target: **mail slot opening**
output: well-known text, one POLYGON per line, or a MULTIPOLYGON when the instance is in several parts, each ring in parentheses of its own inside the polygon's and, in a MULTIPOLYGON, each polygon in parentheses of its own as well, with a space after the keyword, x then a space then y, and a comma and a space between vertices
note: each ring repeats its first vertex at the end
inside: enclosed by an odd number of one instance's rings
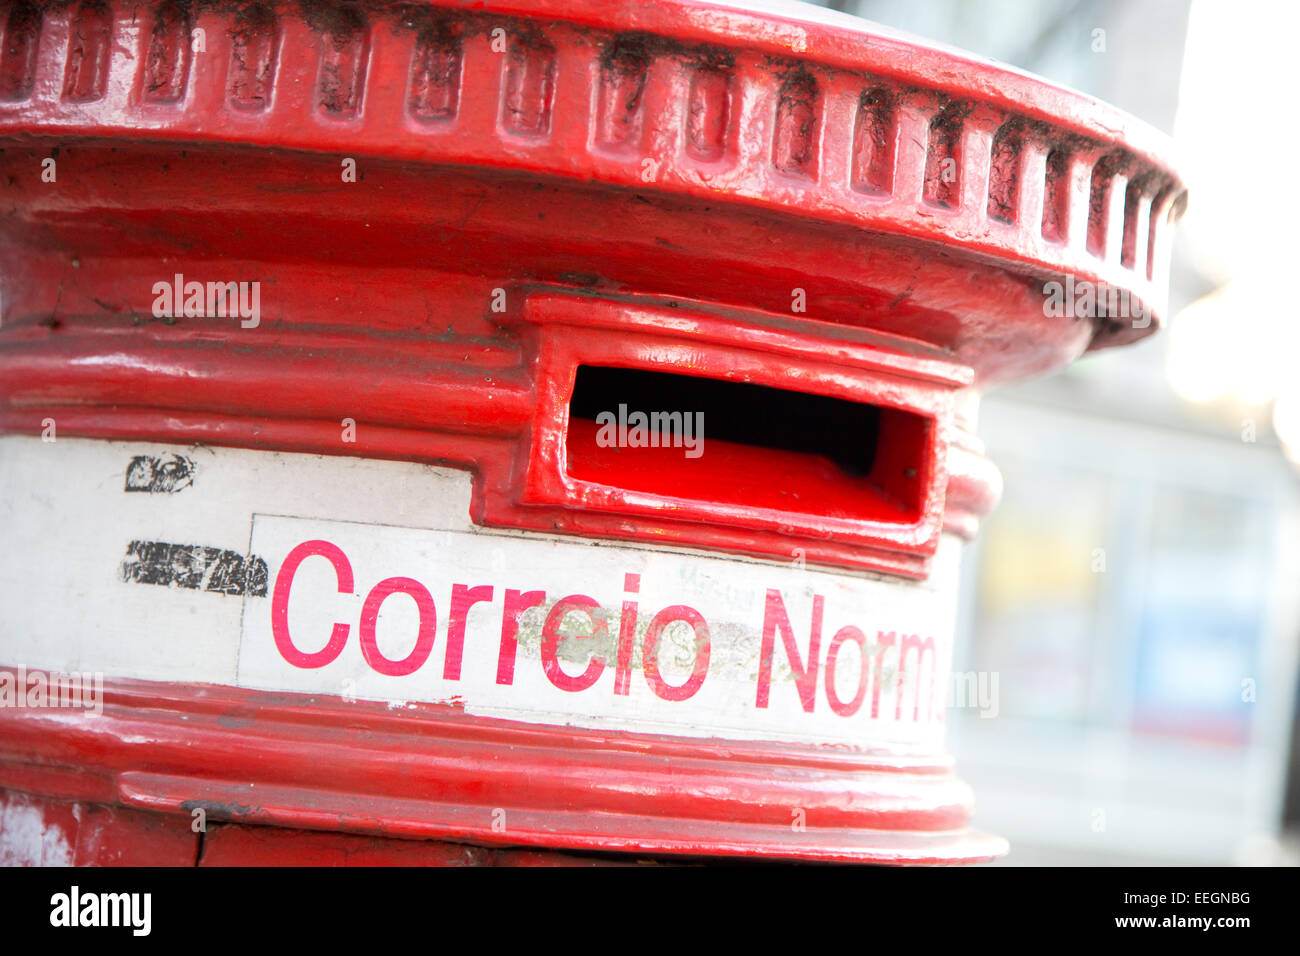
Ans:
POLYGON ((908 411, 766 386, 641 369, 579 366, 570 402, 566 446, 566 469, 573 478, 631 492, 810 516, 905 524, 920 520, 931 472, 932 419, 908 411))

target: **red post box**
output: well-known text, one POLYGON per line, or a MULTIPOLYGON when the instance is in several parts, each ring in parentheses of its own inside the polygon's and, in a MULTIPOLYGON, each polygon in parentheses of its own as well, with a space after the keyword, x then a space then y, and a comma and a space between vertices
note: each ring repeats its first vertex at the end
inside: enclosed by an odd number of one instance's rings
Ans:
POLYGON ((556 862, 586 851, 906 863, 982 861, 1003 852, 1003 841, 968 829, 972 800, 943 747, 959 551, 998 496, 1000 479, 973 434, 978 392, 1152 333, 1164 308, 1170 232, 1185 196, 1158 134, 1087 98, 1012 70, 851 20, 676 0, 647 5, 578 0, 347 4, 19 3, 4 8, 0 49, 0 600, 0 860, 91 862, 556 862))

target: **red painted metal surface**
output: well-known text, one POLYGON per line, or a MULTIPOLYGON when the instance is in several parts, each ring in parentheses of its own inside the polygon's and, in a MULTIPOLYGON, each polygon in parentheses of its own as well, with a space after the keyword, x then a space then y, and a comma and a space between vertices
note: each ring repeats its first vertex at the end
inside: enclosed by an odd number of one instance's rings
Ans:
POLYGON ((65 711, 0 711, 0 788, 55 795, 64 800, 116 805, 190 818, 201 808, 208 820, 478 843, 713 856, 740 853, 821 860, 931 863, 989 857, 999 841, 962 829, 969 814, 970 790, 954 777, 949 758, 919 759, 781 745, 595 732, 471 717, 445 706, 425 705, 395 716, 386 704, 209 687, 115 681, 107 690, 104 715, 93 719, 65 711), (815 825, 801 831, 791 827, 791 808, 802 808, 815 825), (40 755, 40 764, 20 761, 21 755, 40 755), (493 830, 494 811, 508 826, 493 830))
POLYGON ((612 857, 586 857, 575 854, 497 849, 427 840, 402 840, 260 826, 221 824, 211 828, 205 836, 198 862, 199 866, 303 866, 326 867, 381 866, 470 866, 551 867, 631 865, 637 861, 612 857))
POLYGON ((38 790, 36 794, 0 789, 0 866, 190 866, 196 861, 199 838, 186 819, 94 803, 82 803, 48 797, 49 790, 38 790))
MULTIPOLYGON (((923 578, 943 530, 968 538, 997 497, 1000 480, 970 430, 977 390, 1055 369, 1089 349, 1122 344, 1154 331, 1163 312, 1171 229, 1186 196, 1159 136, 1097 102, 1007 68, 851 21, 826 24, 703 2, 495 2, 414 4, 9 4, 0 15, 0 431, 35 434, 53 416, 62 435, 183 441, 429 462, 474 471, 473 519, 480 524, 787 558, 795 548, 825 566, 923 578), (607 460, 566 410, 578 364, 675 370, 869 403, 918 425, 883 443, 907 479, 901 509, 853 498, 840 475, 812 473, 806 457, 723 447, 689 484, 607 460), (154 283, 173 277, 262 282, 260 325, 154 318, 154 283), (1131 293, 1153 311, 1152 321, 1045 316, 1043 282, 1066 276, 1131 293), (763 468, 772 487, 798 486, 797 506, 739 480, 763 468), (339 444, 340 419, 359 422, 356 444, 339 444)), ((201 805, 219 819, 362 834, 495 842, 482 812, 506 806, 514 844, 605 850, 932 862, 988 858, 997 844, 965 830, 971 800, 944 757, 902 762, 882 755, 600 734, 479 719, 435 707, 397 717, 359 703, 119 681, 101 722, 0 712, 0 788, 181 817, 201 805), (789 813, 813 803, 819 826, 792 833, 789 813)), ((266 844, 229 829, 213 859, 255 859, 266 844)))
POLYGON ((625 865, 635 861, 626 858, 491 848, 430 840, 398 839, 276 827, 215 823, 201 829, 181 817, 0 790, 0 866, 117 866, 152 867, 215 866, 289 866, 337 867, 358 866, 558 866, 625 865))

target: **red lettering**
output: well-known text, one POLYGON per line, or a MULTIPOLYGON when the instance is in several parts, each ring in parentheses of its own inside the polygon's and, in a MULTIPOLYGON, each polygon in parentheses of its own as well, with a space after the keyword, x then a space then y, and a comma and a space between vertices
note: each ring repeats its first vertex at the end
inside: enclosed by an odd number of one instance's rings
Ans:
POLYGON ((864 700, 869 678, 866 638, 860 628, 850 625, 842 628, 834 635, 829 645, 825 668, 825 679, 827 699, 832 711, 841 717, 850 717, 857 713, 864 700), (835 673, 839 650, 848 640, 858 644, 860 661, 860 674, 857 691, 852 699, 847 702, 842 701, 838 696, 835 673))
POLYGON ((878 631, 876 642, 879 647, 876 653, 873 668, 872 704, 871 716, 873 719, 879 717, 879 703, 882 686, 882 659, 885 651, 895 643, 895 632, 878 631))
POLYGON ((899 646, 899 661, 895 719, 900 718, 902 705, 904 672, 907 654, 910 649, 916 649, 917 669, 915 687, 913 721, 919 720, 921 688, 921 674, 925 652, 929 651, 931 660, 930 679, 931 687, 930 702, 933 706, 933 691, 935 660, 935 646, 933 637, 921 638, 916 635, 904 635, 899 646))
POLYGON ((507 589, 505 597, 496 683, 508 685, 512 685, 517 651, 517 635, 520 615, 527 609, 541 605, 545 600, 545 591, 533 591, 521 592, 515 589, 507 589))
POLYGON ((792 669, 803 710, 810 713, 814 711, 824 598, 820 595, 814 595, 807 664, 803 662, 779 591, 768 588, 766 602, 760 657, 756 707, 765 709, 769 703, 772 667, 776 632, 780 632, 785 650, 792 669))
POLYGON ((453 585, 449 617, 447 643, 443 677, 447 680, 460 680, 465 631, 469 609, 476 603, 493 600, 494 587, 490 585, 483 585, 470 588, 460 583, 453 585))
MULTIPOLYGON (((628 695, 630 690, 629 685, 638 609, 638 602, 624 600, 620 617, 620 626, 614 689, 615 695, 628 695)), ((639 594, 640 574, 626 573, 624 591, 630 594, 639 594)))
POLYGON ((277 648, 287 662, 299 668, 319 668, 333 662, 344 649, 349 631, 348 624, 334 623, 329 640, 321 650, 313 653, 304 653, 296 647, 290 635, 287 620, 289 597, 294 577, 301 563, 308 557, 321 556, 330 561, 336 572, 339 594, 350 594, 354 588, 352 567, 346 556, 338 546, 323 540, 311 540, 298 545, 288 555, 279 570, 273 592, 271 611, 272 633, 277 648))
POLYGON ((368 594, 363 605, 360 621, 360 644, 365 661, 378 673, 396 677, 410 675, 425 663, 433 647, 436 627, 436 609, 431 595, 423 585, 413 579, 405 577, 392 577, 379 582, 368 594), (396 661, 387 658, 377 649, 376 626, 379 610, 385 600, 395 593, 408 594, 415 602, 418 610, 419 622, 416 642, 411 652, 406 658, 396 661))
POLYGON ((592 686, 602 674, 606 663, 603 657, 593 656, 581 675, 571 676, 564 672, 559 663, 558 650, 561 637, 559 629, 566 615, 573 610, 585 611, 592 626, 592 635, 587 640, 597 639, 606 633, 607 625, 604 619, 592 613, 600 608, 599 603, 585 595, 571 595, 557 601, 548 614, 543 627, 543 639, 541 645, 541 655, 545 674, 555 687, 565 691, 575 692, 584 690, 592 686))
POLYGON ((647 681, 655 694, 663 700, 674 701, 686 700, 695 694, 703 684, 708 672, 711 642, 708 626, 701 614, 693 608, 683 605, 676 605, 665 608, 655 615, 647 629, 643 643, 642 664, 647 681), (658 663, 659 648, 662 632, 669 623, 679 620, 687 622, 692 628, 695 638, 695 653, 692 673, 685 683, 679 686, 670 685, 663 680, 658 663))

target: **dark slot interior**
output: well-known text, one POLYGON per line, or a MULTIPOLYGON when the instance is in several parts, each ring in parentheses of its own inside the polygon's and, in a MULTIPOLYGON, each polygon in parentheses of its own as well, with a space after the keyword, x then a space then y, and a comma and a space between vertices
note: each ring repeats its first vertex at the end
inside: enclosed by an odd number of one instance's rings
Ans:
POLYGON ((570 403, 566 468, 572 477, 633 491, 833 517, 908 522, 918 517, 929 466, 927 458, 932 420, 909 412, 831 397, 765 386, 641 369, 579 366, 570 403), (671 434, 660 434, 659 447, 610 447, 599 444, 597 418, 605 411, 618 418, 620 405, 628 412, 703 413, 703 453, 697 458, 687 457, 680 442, 674 447, 671 434))
POLYGON ((594 421, 601 411, 618 412, 618 404, 625 404, 629 410, 704 412, 705 439, 826 457, 850 476, 860 477, 869 474, 875 457, 879 426, 880 408, 831 397, 776 389, 771 387, 644 370, 580 366, 569 411, 571 416, 594 421))

